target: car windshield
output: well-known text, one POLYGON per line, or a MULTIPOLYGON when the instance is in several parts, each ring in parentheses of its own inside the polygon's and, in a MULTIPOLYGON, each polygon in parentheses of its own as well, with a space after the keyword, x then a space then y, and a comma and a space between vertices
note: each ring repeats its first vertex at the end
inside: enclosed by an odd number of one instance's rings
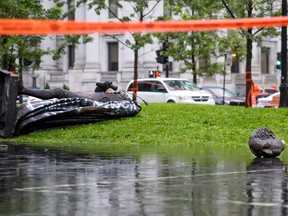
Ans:
POLYGON ((200 89, 197 85, 186 80, 164 80, 164 82, 167 86, 170 91, 185 90, 200 90, 200 89))
MULTIPOLYGON (((223 96, 223 89, 221 88, 207 88, 211 91, 212 91, 215 96, 223 96)), ((235 94, 235 93, 227 89, 225 89, 225 96, 232 97, 238 96, 235 94)))

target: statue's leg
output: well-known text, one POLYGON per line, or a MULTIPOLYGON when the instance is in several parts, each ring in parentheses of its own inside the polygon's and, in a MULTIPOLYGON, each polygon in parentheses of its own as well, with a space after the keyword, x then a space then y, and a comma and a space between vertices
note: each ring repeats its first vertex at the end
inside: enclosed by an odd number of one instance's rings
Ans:
POLYGON ((31 89, 23 87, 22 87, 20 92, 18 93, 23 94, 36 97, 42 99, 62 98, 66 98, 77 97, 78 95, 76 93, 66 90, 60 88, 50 89, 52 90, 35 89, 31 89))

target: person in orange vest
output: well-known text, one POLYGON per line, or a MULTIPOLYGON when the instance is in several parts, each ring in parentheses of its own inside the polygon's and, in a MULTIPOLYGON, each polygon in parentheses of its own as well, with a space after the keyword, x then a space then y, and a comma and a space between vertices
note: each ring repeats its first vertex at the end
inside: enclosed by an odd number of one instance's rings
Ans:
POLYGON ((260 93, 260 89, 256 84, 255 86, 254 82, 252 82, 252 91, 253 89, 252 98, 252 105, 256 105, 257 101, 256 100, 256 96, 260 93))
POLYGON ((273 85, 272 87, 271 85, 271 88, 277 90, 277 86, 273 85))
POLYGON ((155 73, 155 78, 161 77, 160 76, 160 71, 156 70, 155 73))
POLYGON ((260 91, 259 87, 257 85, 253 85, 253 94, 257 95, 260 91))

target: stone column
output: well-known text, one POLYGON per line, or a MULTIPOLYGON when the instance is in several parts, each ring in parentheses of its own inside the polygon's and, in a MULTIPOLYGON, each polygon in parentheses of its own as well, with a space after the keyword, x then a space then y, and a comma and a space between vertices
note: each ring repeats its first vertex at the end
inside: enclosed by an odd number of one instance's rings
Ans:
MULTIPOLYGON (((69 74, 68 72, 70 90, 75 91, 81 91, 85 89, 82 89, 81 85, 83 78, 83 68, 84 70, 86 56, 85 51, 85 45, 81 44, 80 44, 76 46, 75 51, 75 60, 73 69, 69 69, 69 74)), ((75 21, 85 21, 86 7, 87 6, 82 4, 81 6, 76 9, 75 14, 75 21)))
MULTIPOLYGON (((43 56, 41 60, 42 60, 41 67, 43 70, 47 70, 50 72, 52 72, 56 70, 57 68, 57 62, 53 60, 51 55, 47 55, 43 56)), ((57 46, 56 36, 52 35, 47 35, 41 44, 41 49, 46 50, 54 50, 58 47, 57 46)), ((47 9, 50 8, 55 7, 55 3, 52 2, 54 1, 43 1, 43 7, 47 9)))
MULTIPOLYGON (((86 56, 85 45, 81 44, 80 44, 76 46, 75 54, 75 58, 74 69, 83 69, 85 65, 86 56)), ((83 4, 78 8, 76 9, 75 14, 75 21, 86 21, 86 5, 83 5, 83 4)))
MULTIPOLYGON (((93 41, 86 44, 85 45, 85 54, 86 56, 85 61, 85 65, 83 73, 82 88, 84 89, 91 90, 95 89, 95 83, 101 79, 100 55, 101 49, 100 42, 101 38, 100 34, 96 33, 88 36, 93 37, 93 41)), ((95 12, 93 9, 88 10, 88 6, 86 9, 85 19, 88 23, 89 22, 99 21, 99 17, 95 12)))
MULTIPOLYGON (((46 82, 51 80, 52 78, 53 80, 52 75, 61 72, 58 67, 58 61, 52 59, 52 55, 43 55, 41 59, 40 69, 34 71, 35 75, 38 75, 37 82, 37 87, 43 88, 46 82)), ((57 47, 57 36, 55 35, 47 35, 42 41, 40 45, 42 50, 55 50, 57 47)), ((52 2, 54 1, 43 1, 42 6, 47 9, 50 8, 55 7, 55 3, 52 2)))

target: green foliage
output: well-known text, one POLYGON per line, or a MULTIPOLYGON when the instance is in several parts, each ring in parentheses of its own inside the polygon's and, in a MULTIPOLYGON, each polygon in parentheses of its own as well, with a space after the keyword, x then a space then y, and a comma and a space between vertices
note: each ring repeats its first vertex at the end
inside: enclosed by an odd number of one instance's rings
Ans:
POLYGON ((61 128, 35 132, 10 139, 0 139, 0 142, 12 142, 22 144, 31 144, 37 146, 53 147, 85 150, 98 149, 103 145, 110 146, 118 146, 123 148, 134 146, 161 146, 164 148, 175 148, 188 146, 215 147, 243 147, 248 146, 248 141, 251 134, 258 128, 267 127, 271 129, 277 137, 287 142, 288 140, 288 135, 285 130, 288 120, 287 109, 267 109, 226 106, 219 106, 180 104, 150 104, 147 106, 143 105, 143 109, 140 114, 135 117, 103 121, 91 124, 71 126, 61 128))
MULTIPOLYGON (((155 34, 160 41, 168 41, 168 48, 166 55, 172 57, 174 61, 180 61, 184 62, 185 67, 182 68, 182 72, 190 71, 194 74, 201 75, 212 75, 216 73, 222 73, 223 71, 222 64, 216 63, 209 63, 213 57, 218 57, 217 42, 219 38, 218 32, 214 31, 201 31, 199 32, 184 32, 164 34, 155 34), (198 67, 200 59, 205 61, 205 66, 198 67)), ((193 0, 188 1, 168 1, 165 5, 167 9, 172 10, 173 14, 180 17, 181 20, 192 20, 209 19, 216 18, 214 14, 218 14, 221 8, 218 1, 202 0, 203 1, 193 0)))
POLYGON ((4 1, 0 1, 0 7, 1 9, 0 14, 0 18, 28 18, 39 19, 43 18, 44 12, 43 14, 43 9, 40 1, 30 0, 6 0, 4 1))
MULTIPOLYGON (((128 4, 132 12, 127 14, 124 10, 122 15, 117 17, 120 21, 144 21, 151 17, 149 15, 153 13, 153 9, 159 4, 160 0, 156 0, 153 4, 154 5, 149 7, 149 1, 150 3, 152 2, 148 0, 144 0, 136 1, 129 0, 125 1, 114 1, 117 2, 118 7, 123 8, 127 7, 127 3, 128 4)), ((152 36, 151 34, 147 34, 131 33, 133 40, 133 41, 129 39, 121 42, 126 44, 125 45, 134 51, 137 51, 142 48, 147 44, 149 44, 153 43, 152 36)), ((115 38, 118 39, 119 41, 119 38, 115 38)))
MULTIPOLYGON (((42 55, 47 54, 47 52, 40 49, 38 45, 44 37, 40 36, 18 36, 0 36, 0 64, 1 68, 8 70, 12 70, 18 72, 21 76, 22 70, 25 65, 23 65, 24 60, 27 62, 39 61, 42 55), (16 59, 19 59, 19 65, 16 61, 16 59)), ((42 19, 47 19, 47 11, 42 7, 41 2, 33 0, 6 0, 4 1, 0 1, 0 7, 1 9, 0 14, 0 18, 19 18, 42 19)), ((35 68, 37 65, 35 63, 35 68)))
POLYGON ((65 18, 65 14, 64 16, 63 11, 61 7, 55 7, 48 9, 46 12, 46 18, 49 19, 58 19, 65 18))
MULTIPOLYGON (((22 72, 25 67, 31 67, 38 68, 40 67, 41 57, 50 53, 50 51, 46 50, 42 50, 39 45, 44 38, 44 36, 18 36, 0 36, 0 68, 8 70, 13 70, 21 76, 22 72), (36 64, 31 64, 34 62, 36 64)), ((2 18, 9 18, 50 19, 59 19, 62 12, 61 8, 58 7, 47 9, 44 8, 41 1, 29 0, 7 0, 3 1, 0 1, 0 9, 1 7, 0 16, 2 18)))
MULTIPOLYGON (((77 0, 76 6, 78 7, 84 4, 87 4, 89 9, 93 9, 97 15, 100 15, 101 11, 102 10, 104 9, 108 9, 107 1, 103 0, 90 0, 92 1, 86 0, 77 0)), ((111 2, 116 2, 116 3, 119 1, 112 1, 114 0, 110 1, 111 2)), ((61 0, 60 1, 61 3, 61 0)))
POLYGON ((46 82, 44 86, 44 89, 50 89, 50 87, 49 83, 46 82))
MULTIPOLYGON (((149 6, 149 2, 151 3, 151 1, 147 0, 132 1, 132 0, 121 1, 117 0, 110 1, 96 0, 92 1, 82 0, 77 0, 77 7, 84 5, 82 4, 87 4, 89 9, 93 9, 98 15, 101 13, 101 10, 107 10, 110 12, 112 12, 109 7, 109 3, 112 3, 116 5, 118 9, 122 11, 119 15, 115 14, 115 18, 121 21, 143 21, 148 18, 151 13, 152 13, 154 8, 159 4, 160 0, 156 0, 151 10, 151 5, 149 6), (129 13, 127 13, 127 7, 129 7, 129 13)), ((122 42, 120 37, 113 35, 109 35, 120 42, 134 51, 137 51, 145 46, 145 45, 153 42, 150 34, 137 34, 131 33, 133 40, 128 39, 122 42)))
MULTIPOLYGON (((275 10, 275 1, 267 0, 249 0, 242 2, 241 1, 225 0, 226 10, 226 14, 225 12, 226 17, 231 18, 242 18, 259 17, 280 16, 280 10, 275 10)), ((244 39, 250 39, 255 42, 256 42, 258 46, 262 47, 263 38, 264 39, 267 37, 275 37, 280 35, 279 29, 275 28, 254 28, 251 35, 246 29, 238 30, 238 37, 244 39)), ((233 36, 236 37, 236 35, 233 36)))
POLYGON ((132 43, 130 40, 126 40, 126 45, 131 46, 129 47, 133 50, 138 50, 142 48, 147 44, 151 44, 153 41, 150 34, 133 34, 134 39, 135 43, 132 43))
POLYGON ((91 36, 87 35, 65 35, 64 37, 63 35, 63 40, 58 45, 57 49, 55 50, 51 50, 51 52, 53 60, 55 60, 59 59, 62 55, 66 54, 66 50, 67 46, 71 45, 75 47, 82 43, 83 44, 89 43, 93 41, 93 39, 91 36))
MULTIPOLYGON (((147 0, 129 0, 121 1, 117 0, 105 1, 96 1, 98 0, 91 1, 83 0, 79 0, 77 5, 79 6, 84 3, 87 4, 88 2, 89 9, 94 9, 99 16, 101 9, 106 9, 115 16, 115 19, 117 19, 121 22, 138 21, 142 22, 149 19, 150 22, 152 18, 154 10, 159 4, 162 0, 157 0, 153 1, 147 0), (121 10, 120 14, 116 14, 109 8, 109 3, 117 6, 117 10, 121 10)), ((151 34, 141 33, 136 33, 130 32, 131 37, 127 38, 122 35, 110 35, 112 38, 133 51, 134 55, 134 78, 138 77, 138 70, 139 50, 145 47, 145 45, 153 43, 152 36, 151 34)))
POLYGON ((71 89, 66 85, 64 83, 62 88, 66 90, 67 90, 71 89))
MULTIPOLYGON (((221 64, 214 65, 216 64, 209 63, 213 57, 223 57, 225 52, 228 55, 237 47, 237 58, 240 62, 246 58, 246 53, 252 53, 252 50, 247 50, 246 45, 248 39, 251 39, 261 47, 263 38, 280 35, 276 28, 256 28, 251 35, 246 29, 223 31, 187 32, 176 33, 154 34, 161 42, 169 40, 168 48, 166 55, 172 57, 174 61, 180 61, 184 62, 185 67, 182 68, 182 72, 190 71, 194 74, 201 75, 212 75, 216 73, 222 73, 221 64), (197 68, 200 60, 204 60, 206 65, 199 68, 197 68)), ((227 18, 237 18, 258 17, 279 15, 279 10, 274 12, 274 1, 268 0, 263 0, 257 1, 253 0, 241 1, 229 0, 221 1, 201 0, 177 1, 167 0, 165 3, 165 7, 171 11, 182 20, 217 19, 219 14, 223 19, 223 15, 227 18)), ((171 19, 171 17, 164 16, 159 18, 159 20, 171 19)))
POLYGON ((194 70, 194 73, 201 75, 205 74, 207 76, 212 76, 216 73, 220 73, 221 74, 225 73, 224 68, 224 63, 212 63, 208 61, 205 64, 201 65, 200 64, 199 70, 194 70))
MULTIPOLYGON (((67 45, 77 45, 81 43, 87 43, 92 41, 92 39, 89 35, 64 36, 62 42, 57 50, 42 50, 39 45, 46 36, 40 35, 35 36, 0 36, 0 67, 3 69, 16 71, 21 77, 24 67, 30 67, 39 68, 40 66, 42 56, 52 54, 53 60, 60 58, 65 52, 67 45), (27 65, 23 62, 33 62, 36 64, 27 65)), ((43 1, 27 0, 7 0, 3 1, 0 1, 0 18, 13 18, 46 19, 63 19, 75 12, 75 7, 71 7, 65 14, 62 8, 73 1, 69 0, 65 1, 55 0, 56 6, 51 8, 43 8, 43 1)))
POLYGON ((223 55, 223 53, 231 54, 236 47, 237 49, 237 58, 241 61, 242 59, 243 61, 246 56, 246 41, 243 39, 241 30, 237 30, 229 30, 225 36, 222 36, 218 38, 217 48, 218 48, 220 54, 223 55))

